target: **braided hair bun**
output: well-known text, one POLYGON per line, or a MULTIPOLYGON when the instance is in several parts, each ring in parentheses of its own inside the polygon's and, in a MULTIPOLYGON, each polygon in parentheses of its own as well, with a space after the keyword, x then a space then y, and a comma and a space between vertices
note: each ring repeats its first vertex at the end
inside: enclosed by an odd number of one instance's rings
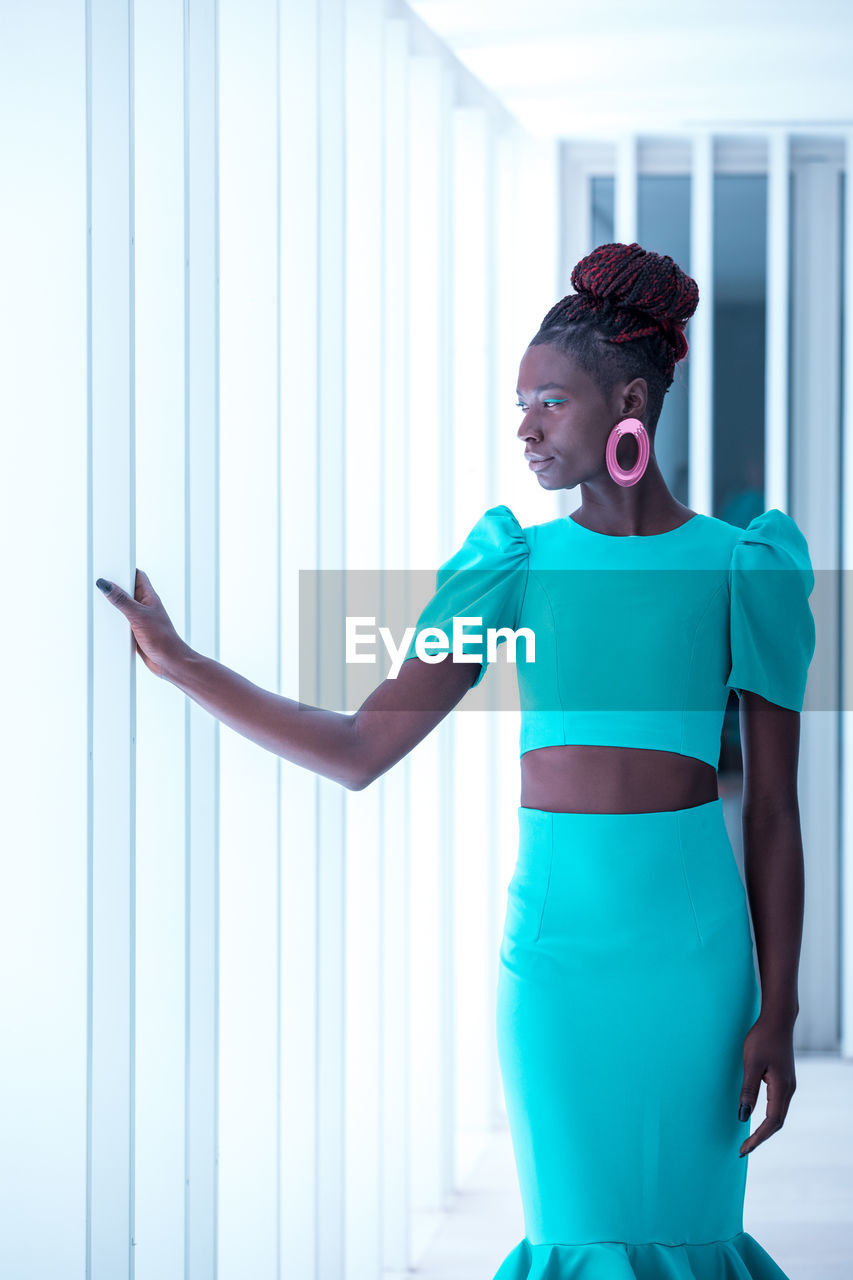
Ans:
POLYGON ((571 276, 572 285, 593 310, 606 303, 623 312, 619 334, 612 337, 613 342, 627 341, 654 333, 656 324, 674 348, 673 364, 687 355, 688 345, 683 330, 698 305, 699 294, 696 282, 684 273, 671 257, 644 250, 637 242, 629 245, 615 243, 600 246, 576 264, 571 276))
POLYGON ((645 250, 638 244, 613 243, 599 246, 576 264, 571 275, 571 282, 576 291, 556 304, 543 320, 537 339, 547 340, 545 334, 584 322, 583 328, 594 327, 602 340, 610 344, 624 344, 645 338, 650 340, 639 345, 662 373, 667 389, 673 381, 675 364, 687 354, 688 346, 683 327, 695 312, 699 299, 698 285, 668 256, 645 250))

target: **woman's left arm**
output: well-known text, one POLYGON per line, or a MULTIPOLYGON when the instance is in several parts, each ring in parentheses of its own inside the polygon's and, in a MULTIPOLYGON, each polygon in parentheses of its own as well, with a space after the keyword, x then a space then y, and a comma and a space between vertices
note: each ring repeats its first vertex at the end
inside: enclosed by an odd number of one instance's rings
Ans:
POLYGON ((765 1079, 767 1096, 766 1118, 740 1147, 744 1156, 782 1127, 796 1084, 792 1032, 799 1010, 797 982, 804 914, 804 864, 797 790, 800 713, 768 701, 758 694, 744 689, 740 699, 740 721, 744 771, 743 802, 744 873, 755 938, 761 989, 760 1015, 744 1040, 744 1071, 740 1117, 746 1120, 756 1104, 761 1079, 765 1079))

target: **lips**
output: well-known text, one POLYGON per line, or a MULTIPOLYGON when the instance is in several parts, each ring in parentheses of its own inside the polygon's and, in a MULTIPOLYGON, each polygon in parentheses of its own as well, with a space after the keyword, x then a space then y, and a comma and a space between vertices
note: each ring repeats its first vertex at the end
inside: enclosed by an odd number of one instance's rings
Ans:
POLYGON ((531 469, 537 471, 542 469, 554 459, 551 457, 542 457, 535 455, 530 455, 526 454, 524 455, 531 469))

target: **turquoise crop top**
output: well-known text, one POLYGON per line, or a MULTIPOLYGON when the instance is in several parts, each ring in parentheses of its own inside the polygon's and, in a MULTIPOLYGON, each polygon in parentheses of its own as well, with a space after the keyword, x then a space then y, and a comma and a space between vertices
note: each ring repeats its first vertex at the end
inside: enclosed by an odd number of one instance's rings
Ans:
MULTIPOLYGON (((534 635, 533 661, 524 631, 515 638, 515 662, 521 712, 520 751, 565 744, 596 744, 666 750, 719 765, 722 726, 729 690, 752 690, 780 706, 802 711, 808 670, 815 648, 815 624, 808 600, 815 582, 807 542, 794 520, 774 507, 742 527, 699 513, 677 528, 658 535, 613 536, 592 532, 567 516, 523 528, 506 504, 484 512, 458 549, 437 571, 435 593, 421 612, 403 661, 415 656, 417 638, 423 628, 440 628, 449 639, 421 637, 424 651, 437 654, 452 649, 453 616, 465 617, 464 653, 484 658, 473 686, 479 683, 497 650, 487 653, 486 628, 529 629, 534 635)), ((496 644, 508 642, 508 635, 496 635, 496 644)))

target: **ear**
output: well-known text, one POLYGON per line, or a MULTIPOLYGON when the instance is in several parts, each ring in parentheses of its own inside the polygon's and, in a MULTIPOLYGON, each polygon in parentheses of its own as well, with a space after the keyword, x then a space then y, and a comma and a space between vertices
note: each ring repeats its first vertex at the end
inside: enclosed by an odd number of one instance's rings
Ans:
POLYGON ((646 381, 641 376, 633 379, 624 386, 620 399, 620 414, 626 418, 632 417, 644 419, 648 401, 648 389, 646 381))

